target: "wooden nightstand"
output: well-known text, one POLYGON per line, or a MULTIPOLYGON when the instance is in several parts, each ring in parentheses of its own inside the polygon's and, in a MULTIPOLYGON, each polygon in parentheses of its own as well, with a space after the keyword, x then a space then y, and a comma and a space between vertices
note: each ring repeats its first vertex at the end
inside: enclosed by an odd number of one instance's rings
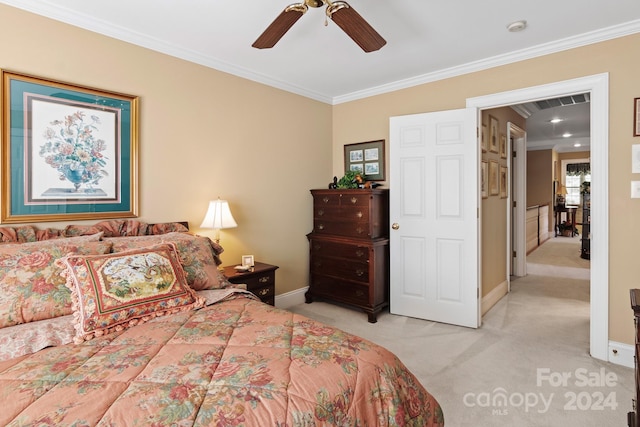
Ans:
POLYGON ((260 262, 255 262, 254 268, 246 272, 237 271, 234 267, 238 264, 224 267, 224 274, 232 284, 246 284, 248 290, 256 295, 264 302, 271 305, 275 305, 275 270, 280 267, 260 262))

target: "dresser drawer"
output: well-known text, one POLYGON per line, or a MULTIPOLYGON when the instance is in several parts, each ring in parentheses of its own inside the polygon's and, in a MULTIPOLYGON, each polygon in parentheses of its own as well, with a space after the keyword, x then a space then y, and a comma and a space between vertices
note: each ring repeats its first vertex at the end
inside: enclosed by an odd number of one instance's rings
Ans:
POLYGON ((312 273, 319 273, 321 274, 330 271, 332 275, 348 280, 363 282, 368 286, 369 284, 369 264, 366 262, 361 262, 345 259, 321 256, 313 256, 310 264, 312 273))
POLYGON ((343 221, 314 219, 314 228, 313 232, 321 234, 345 236, 359 238, 371 238, 371 228, 369 223, 363 222, 349 221, 351 222, 343 221))
POLYGON ((275 272, 271 271, 260 274, 256 274, 252 276, 245 278, 242 282, 246 284, 248 290, 254 293, 257 290, 262 289, 265 287, 272 287, 275 283, 275 272))
POLYGON ((314 206, 318 207, 325 206, 363 206, 368 207, 369 205, 371 196, 368 194, 355 194, 346 192, 342 192, 339 190, 331 190, 331 191, 318 194, 314 194, 314 206))
POLYGON ((330 277, 318 274, 312 274, 312 285, 314 294, 320 296, 325 296, 340 301, 367 306, 371 305, 369 298, 369 286, 353 283, 330 277))
POLYGON ((314 219, 322 220, 355 221, 365 223, 369 223, 369 209, 365 206, 349 206, 345 207, 329 206, 320 206, 318 207, 314 207, 314 219))
POLYGON ((361 261, 367 261, 369 258, 369 247, 350 244, 339 243, 325 240, 313 239, 311 242, 311 250, 312 256, 333 256, 341 258, 346 258, 361 261))

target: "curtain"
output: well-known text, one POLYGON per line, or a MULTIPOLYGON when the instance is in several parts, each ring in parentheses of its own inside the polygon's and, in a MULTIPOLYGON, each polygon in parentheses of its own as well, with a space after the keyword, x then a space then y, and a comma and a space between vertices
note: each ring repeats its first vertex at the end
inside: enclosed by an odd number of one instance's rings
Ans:
POLYGON ((566 165, 566 174, 572 176, 581 175, 585 175, 590 174, 590 163, 571 163, 566 165))

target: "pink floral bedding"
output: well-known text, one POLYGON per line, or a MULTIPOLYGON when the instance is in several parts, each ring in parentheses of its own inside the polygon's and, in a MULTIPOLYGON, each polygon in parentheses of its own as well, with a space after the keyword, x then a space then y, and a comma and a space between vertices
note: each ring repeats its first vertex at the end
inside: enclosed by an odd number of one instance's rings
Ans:
POLYGON ((197 310, 157 318, 129 329, 91 340, 79 345, 71 344, 47 348, 36 353, 0 362, 0 425, 15 426, 33 425, 62 426, 272 426, 276 427, 315 426, 442 426, 444 422, 440 406, 393 354, 373 343, 293 313, 275 308, 250 298, 238 296, 197 310))

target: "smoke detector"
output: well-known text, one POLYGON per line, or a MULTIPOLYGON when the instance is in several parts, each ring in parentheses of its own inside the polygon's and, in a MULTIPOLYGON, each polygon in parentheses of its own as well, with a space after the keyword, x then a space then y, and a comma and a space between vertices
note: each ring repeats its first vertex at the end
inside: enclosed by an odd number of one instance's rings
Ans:
POLYGON ((518 32, 524 30, 527 26, 527 21, 525 20, 520 20, 510 23, 507 27, 508 31, 511 32, 518 32))

